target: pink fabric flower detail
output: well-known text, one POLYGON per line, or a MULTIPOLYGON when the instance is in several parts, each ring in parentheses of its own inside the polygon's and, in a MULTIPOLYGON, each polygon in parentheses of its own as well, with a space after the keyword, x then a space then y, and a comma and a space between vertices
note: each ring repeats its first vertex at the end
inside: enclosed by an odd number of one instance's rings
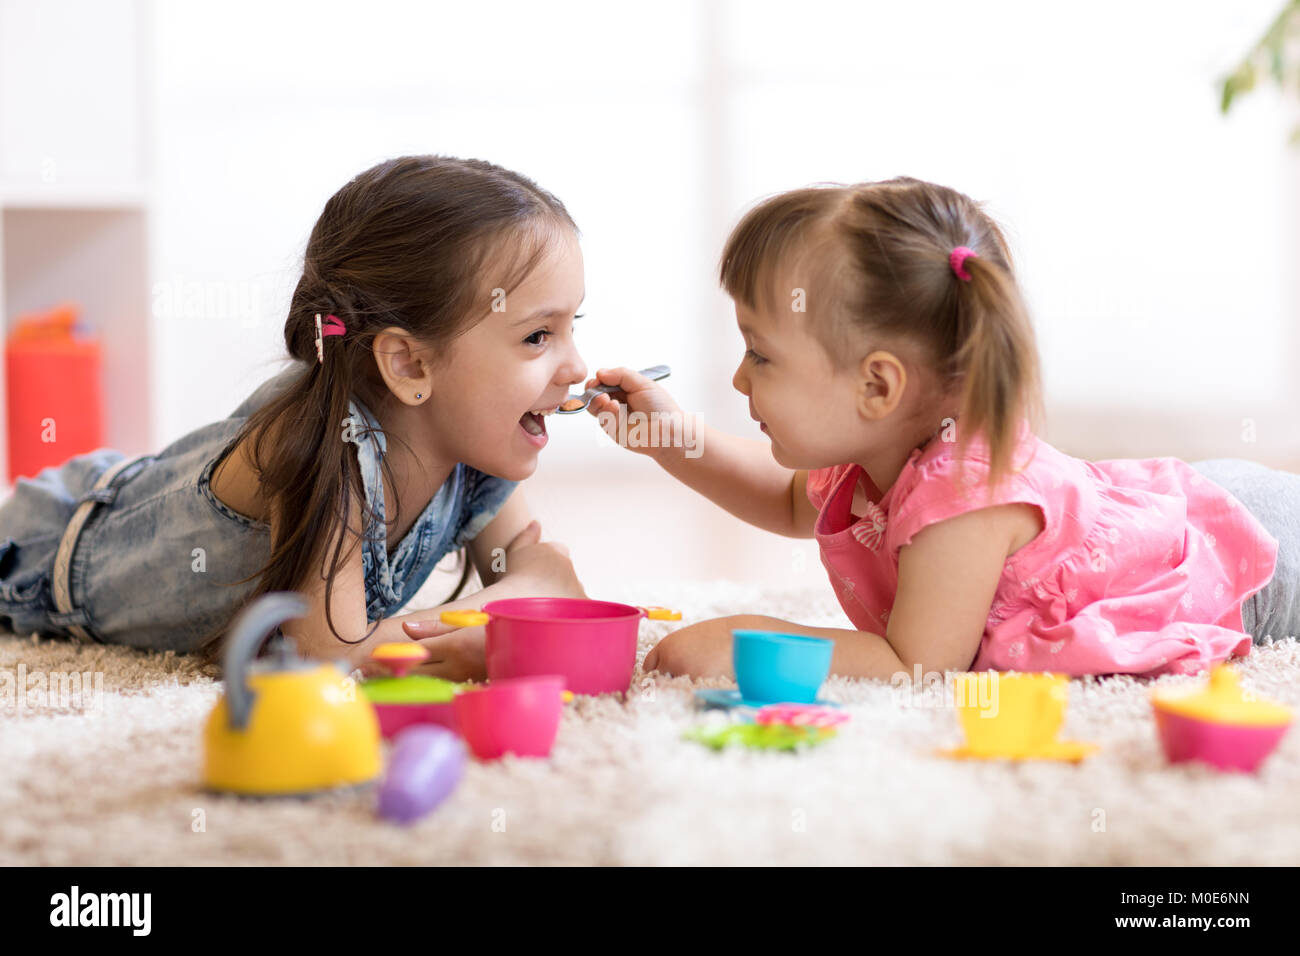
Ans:
POLYGON ((867 507, 867 515, 852 528, 853 535, 861 544, 874 551, 878 551, 883 541, 883 537, 887 524, 886 514, 874 503, 868 502, 867 507))

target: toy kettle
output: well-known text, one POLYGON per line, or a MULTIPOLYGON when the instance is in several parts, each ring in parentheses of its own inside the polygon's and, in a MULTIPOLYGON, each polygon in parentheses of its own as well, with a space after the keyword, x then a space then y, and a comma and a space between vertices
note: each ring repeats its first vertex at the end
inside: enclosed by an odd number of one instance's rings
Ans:
POLYGON ((309 607, 304 597, 294 592, 271 592, 248 605, 234 622, 224 656, 225 694, 210 714, 204 732, 203 784, 207 789, 259 796, 300 795, 365 783, 377 777, 382 769, 378 719, 371 704, 336 663, 307 660, 297 654, 291 640, 278 632, 271 657, 254 663, 253 656, 266 638, 285 621, 306 615, 309 607))

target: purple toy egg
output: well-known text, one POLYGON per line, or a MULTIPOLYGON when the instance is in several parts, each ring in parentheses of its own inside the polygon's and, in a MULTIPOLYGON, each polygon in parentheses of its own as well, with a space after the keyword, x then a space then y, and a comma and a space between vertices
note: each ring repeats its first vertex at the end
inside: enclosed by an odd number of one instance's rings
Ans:
POLYGON ((397 823, 411 823, 428 813, 450 794, 463 776, 467 759, 465 745, 457 734, 443 727, 429 724, 419 724, 404 729, 394 737, 387 773, 379 791, 378 810, 381 817, 397 823))

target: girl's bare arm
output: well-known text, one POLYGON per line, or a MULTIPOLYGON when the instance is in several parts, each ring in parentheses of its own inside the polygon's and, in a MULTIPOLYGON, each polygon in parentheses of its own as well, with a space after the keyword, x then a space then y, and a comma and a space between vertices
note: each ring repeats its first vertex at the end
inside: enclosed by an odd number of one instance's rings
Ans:
POLYGON ((628 450, 652 457, 670 474, 737 517, 764 530, 791 537, 811 537, 816 514, 805 494, 807 473, 786 468, 774 460, 768 442, 741 438, 699 423, 699 418, 685 414, 662 386, 629 368, 602 369, 588 384, 616 385, 617 392, 596 396, 587 409, 616 440, 625 437, 628 450), (627 429, 618 429, 618 417, 630 414, 641 415, 657 437, 645 444, 634 441, 637 432, 629 416, 627 429))
POLYGON ((768 442, 740 438, 705 425, 698 428, 697 439, 701 454, 689 458, 682 447, 662 447, 655 450, 654 459, 670 474, 737 517, 759 528, 789 537, 811 538, 817 513, 806 497, 807 471, 787 469, 773 459, 768 442))

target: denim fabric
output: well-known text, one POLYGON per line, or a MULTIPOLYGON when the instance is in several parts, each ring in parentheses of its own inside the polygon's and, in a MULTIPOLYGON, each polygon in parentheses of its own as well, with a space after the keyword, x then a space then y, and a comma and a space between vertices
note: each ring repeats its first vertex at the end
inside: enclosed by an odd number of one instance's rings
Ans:
POLYGON ((387 452, 386 438, 377 419, 364 404, 354 398, 351 410, 367 424, 356 432, 361 473, 369 505, 375 512, 377 523, 363 543, 363 565, 367 587, 367 612, 369 621, 379 620, 404 606, 424 582, 442 557, 476 537, 498 512, 518 483, 487 475, 459 462, 424 509, 421 515, 390 556, 387 549, 384 522, 387 518, 381 474, 381 459, 387 452))
POLYGON ((1275 572, 1268 584, 1245 601, 1242 610, 1243 626, 1257 645, 1267 637, 1278 640, 1288 637, 1300 637, 1300 475, 1273 469, 1245 459, 1223 458, 1189 463, 1194 469, 1238 499, 1279 543, 1275 572))
MULTIPOLYGON (((260 385, 229 417, 193 431, 157 453, 129 461, 121 452, 102 448, 18 481, 11 497, 0 506, 0 629, 188 653, 210 629, 226 621, 256 585, 256 579, 235 583, 256 572, 270 559, 270 525, 236 512, 217 499, 210 487, 211 475, 247 417, 303 372, 301 362, 260 385), (55 567, 61 540, 71 556, 66 565, 66 612, 58 608, 55 567), (80 532, 68 527, 80 503, 93 502, 80 532), (103 489, 93 486, 112 466, 126 465, 103 489)), ((377 621, 399 610, 421 586, 441 558, 478 534, 504 503, 516 485, 459 463, 390 557, 383 524, 373 525, 362 547, 368 620, 377 621)), ((358 423, 356 447, 369 506, 380 519, 385 515, 380 457, 387 444, 373 413, 354 397, 350 411, 358 423)))

